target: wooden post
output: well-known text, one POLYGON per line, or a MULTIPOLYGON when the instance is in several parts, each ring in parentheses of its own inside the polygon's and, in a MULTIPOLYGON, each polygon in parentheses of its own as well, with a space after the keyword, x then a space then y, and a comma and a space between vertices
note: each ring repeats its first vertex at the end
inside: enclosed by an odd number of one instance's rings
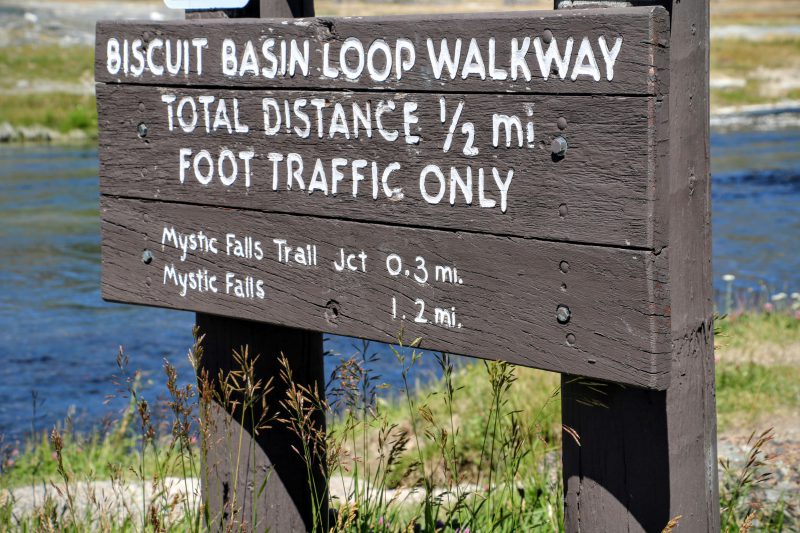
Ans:
MULTIPOLYGON (((666 3, 671 15, 669 114, 669 201, 670 218, 668 246, 659 253, 668 253, 673 347, 671 381, 667 391, 647 391, 608 384, 603 395, 593 392, 572 376, 562 376, 562 422, 580 435, 580 446, 565 431, 563 453, 567 531, 661 531, 670 520, 679 516, 677 531, 719 531, 719 504, 717 467, 710 238, 710 203, 708 95, 709 1, 675 2, 666 3), (607 407, 590 407, 576 398, 591 396, 607 407)), ((597 1, 556 1, 556 8, 597 6, 597 1)), ((666 4, 665 2, 618 2, 618 4, 666 4)))
MULTIPOLYGON (((292 430, 277 421, 270 422, 270 429, 255 434, 252 427, 241 427, 238 420, 221 406, 213 403, 209 423, 211 432, 202 482, 203 500, 208 505, 209 527, 211 531, 224 530, 231 522, 231 512, 236 514, 233 523, 253 531, 309 531, 315 528, 312 497, 321 504, 318 524, 327 520, 327 486, 319 464, 311 464, 314 480, 308 480, 308 466, 296 450, 302 450, 302 444, 292 430), (242 453, 235 461, 231 460, 233 449, 241 449, 242 453), (249 441, 240 445, 238 438, 242 430, 249 441), (235 486, 239 493, 232 502, 235 486)), ((325 385, 322 333, 197 313, 196 321, 201 333, 205 335, 203 365, 211 377, 233 370, 233 351, 247 347, 251 355, 259 355, 257 377, 265 383, 271 380, 273 388, 269 395, 268 416, 282 415, 278 402, 286 398, 286 388, 280 377, 279 357, 284 354, 291 364, 294 382, 324 395, 325 385)), ((314 16, 313 0, 251 0, 247 6, 239 10, 187 12, 187 18, 295 17, 314 16)), ((324 428, 324 413, 320 413, 317 423, 324 428)))
MULTIPOLYGON (((274 420, 269 423, 270 428, 255 435, 251 426, 241 427, 238 419, 217 404, 212 404, 208 422, 210 429, 207 458, 202 485, 204 500, 209 505, 210 529, 217 530, 230 523, 232 513, 236 513, 234 524, 247 524, 247 530, 264 531, 300 531, 313 529, 312 488, 309 482, 307 465, 296 450, 302 450, 302 444, 292 430, 274 420), (246 438, 241 445, 238 441, 242 430, 246 438)), ((291 363, 295 383, 311 387, 319 385, 324 393, 322 334, 197 313, 197 324, 204 335, 204 368, 213 376, 230 371, 233 365, 231 353, 247 345, 250 355, 260 354, 255 375, 264 382, 272 378, 273 390, 269 395, 268 416, 272 417, 280 412, 279 401, 285 398, 286 389, 279 376, 279 357, 284 353, 291 363)), ((313 484, 318 490, 314 497, 324 504, 328 492, 319 466, 315 463, 313 484)), ((321 412, 317 423, 324 427, 324 417, 321 412)), ((327 507, 322 505, 321 511, 324 518, 327 507)))

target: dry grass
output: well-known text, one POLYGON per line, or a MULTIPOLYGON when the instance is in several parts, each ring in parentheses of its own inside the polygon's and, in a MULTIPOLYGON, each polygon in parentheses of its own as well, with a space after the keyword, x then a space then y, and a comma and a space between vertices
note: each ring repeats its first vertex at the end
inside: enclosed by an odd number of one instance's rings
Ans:
POLYGON ((772 38, 756 42, 740 39, 717 39, 712 41, 711 52, 711 67, 712 77, 723 77, 744 80, 745 86, 721 90, 712 90, 711 97, 712 107, 734 105, 772 102, 787 99, 800 98, 800 38, 772 38))
POLYGON ((711 15, 712 25, 755 25, 764 26, 768 25, 783 26, 800 24, 800 0, 711 0, 711 15))

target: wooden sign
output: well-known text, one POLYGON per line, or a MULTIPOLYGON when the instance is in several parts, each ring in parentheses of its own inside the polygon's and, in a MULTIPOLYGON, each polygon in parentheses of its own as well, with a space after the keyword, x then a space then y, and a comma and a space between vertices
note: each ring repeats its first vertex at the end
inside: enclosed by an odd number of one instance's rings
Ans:
POLYGON ((423 347, 658 389, 669 385, 671 344, 666 198, 668 51, 668 14, 660 7, 471 16, 103 23, 97 29, 96 77, 99 114, 103 245, 103 295, 107 300, 189 310, 388 342, 421 338, 423 347))

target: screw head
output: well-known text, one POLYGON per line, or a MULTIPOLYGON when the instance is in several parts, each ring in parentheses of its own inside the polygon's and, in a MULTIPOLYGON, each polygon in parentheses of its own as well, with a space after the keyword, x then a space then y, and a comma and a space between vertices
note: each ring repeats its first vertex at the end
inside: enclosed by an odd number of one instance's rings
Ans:
POLYGON ((574 334, 571 333, 566 336, 566 341, 568 346, 574 346, 576 342, 576 338, 574 334))
POLYGON ((151 251, 147 249, 145 249, 142 254, 142 262, 147 265, 148 265, 153 261, 154 257, 151 251))
POLYGON ((146 124, 142 123, 139 123, 137 127, 137 131, 138 135, 140 138, 144 138, 147 136, 148 132, 148 128, 146 124))
POLYGON ((551 151, 553 155, 560 158, 565 156, 568 146, 567 140, 562 136, 557 136, 551 143, 551 151))
POLYGON ((559 324, 567 324, 570 320, 571 316, 571 312, 569 308, 565 305, 559 305, 557 308, 556 317, 559 324))

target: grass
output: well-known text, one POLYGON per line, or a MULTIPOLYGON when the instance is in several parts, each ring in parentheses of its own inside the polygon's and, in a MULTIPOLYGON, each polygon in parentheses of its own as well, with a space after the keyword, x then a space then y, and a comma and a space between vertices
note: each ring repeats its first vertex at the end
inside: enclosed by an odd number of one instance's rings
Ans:
MULTIPOLYGON (((131 406, 123 417, 106 428, 81 435, 65 425, 5 453, 0 468, 0 529, 60 529, 81 531, 91 527, 105 531, 201 531, 210 523, 234 531, 259 518, 238 516, 232 503, 222 524, 209 515, 209 509, 188 504, 195 494, 166 498, 166 479, 201 477, 209 441, 207 407, 212 400, 234 414, 236 428, 251 426, 265 432, 276 422, 293 428, 303 444, 297 449, 306 464, 320 465, 326 479, 351 479, 348 501, 316 501, 315 509, 322 523, 328 504, 339 513, 327 526, 334 531, 398 531, 411 526, 423 531, 454 531, 468 527, 473 531, 550 531, 563 529, 560 463, 561 425, 558 375, 499 363, 470 362, 456 367, 447 355, 436 356, 442 376, 421 386, 414 384, 414 370, 422 356, 414 345, 396 348, 395 357, 402 385, 390 391, 368 370, 374 357, 367 342, 353 357, 341 359, 326 399, 294 382, 288 362, 284 363, 282 413, 266 416, 259 407, 273 391, 273 384, 257 381, 255 358, 244 352, 234 355, 241 369, 213 379, 201 372, 200 385, 177 388, 175 370, 164 365, 170 398, 161 409, 149 405, 139 390, 137 377, 126 372, 127 360, 121 355, 120 365, 131 406), (132 492, 148 489, 154 496, 136 500, 142 508, 115 518, 100 502, 86 506, 55 498, 39 502, 37 512, 15 519, 9 490, 23 486, 76 487, 76 482, 108 479, 132 492), (318 412, 327 412, 328 430, 325 435, 314 418, 318 412), (412 488, 418 496, 401 502, 399 494, 409 495, 412 488), (322 442, 328 450, 327 461, 321 461, 322 442), (167 415, 159 424, 157 411, 167 415)), ((726 352, 746 346, 756 355, 770 339, 790 344, 800 338, 800 320, 786 312, 747 314, 718 322, 718 335, 717 400, 720 429, 764 428, 777 414, 797 412, 800 407, 800 369, 796 366, 768 366, 756 362, 727 362, 726 352)), ((724 531, 778 531, 793 527, 785 502, 763 503, 757 489, 771 468, 764 448, 775 435, 767 431, 752 436, 750 455, 742 466, 721 464, 721 502, 724 531)), ((251 441, 234 430, 224 448, 228 465, 238 465, 249 454, 236 443, 251 441)), ((233 501, 241 503, 247 492, 233 484, 233 501)), ((201 338, 192 351, 195 364, 202 358, 201 338)), ((311 481, 316 471, 310 467, 304 475, 311 481)))
MULTIPOLYGON (((374 516, 385 516, 400 528, 417 524, 429 532, 437 522, 449 530, 468 527, 478 531, 558 530, 561 526, 561 479, 557 469, 560 435, 558 381, 550 374, 528 372, 526 381, 519 379, 521 369, 502 363, 472 363, 456 370, 447 355, 436 356, 443 378, 421 388, 411 388, 409 376, 420 355, 412 346, 395 350, 403 384, 394 402, 373 401, 369 378, 361 365, 346 362, 342 376, 354 375, 366 393, 344 403, 343 413, 332 426, 333 440, 339 437, 344 459, 334 469, 355 476, 382 490, 396 488, 414 488, 420 495, 420 501, 414 504, 381 500, 364 519, 356 519, 355 530, 367 531, 374 527, 374 516)), ((359 356, 368 359, 366 347, 359 356)))
POLYGON ((55 45, 36 46, 27 45, 14 47, 0 47, 0 88, 7 89, 12 89, 16 87, 19 80, 29 80, 32 84, 43 81, 67 83, 92 83, 94 75, 93 69, 94 55, 94 49, 86 46, 75 46, 63 47, 55 45))
POLYGON ((719 429, 723 431, 771 425, 770 421, 780 420, 789 415, 800 411, 800 320, 786 304, 784 312, 756 313, 739 313, 717 322, 716 351, 719 361, 717 365, 717 408, 719 429))
POLYGON ((80 130, 93 137, 97 131, 97 119, 94 95, 85 91, 85 85, 93 83, 93 69, 94 49, 78 46, 64 48, 54 45, 44 46, 0 47, 0 123, 7 122, 16 127, 42 126, 61 133, 67 133, 73 130, 80 130))
POLYGON ((800 38, 772 38, 756 42, 740 39, 714 39, 711 44, 711 68, 712 76, 721 76, 745 80, 745 86, 726 89, 714 89, 711 93, 712 107, 774 102, 798 97, 798 89, 790 86, 783 88, 775 86, 780 80, 792 76, 797 77, 797 73, 800 69, 800 38))
POLYGON ((796 0, 711 0, 710 4, 712 25, 735 25, 762 26, 784 26, 800 24, 800 2, 796 0))
POLYGON ((757 313, 744 313, 731 316, 717 322, 718 336, 717 346, 722 352, 723 356, 728 350, 746 348, 753 348, 753 358, 757 360, 764 358, 757 352, 769 350, 775 347, 789 346, 800 343, 800 320, 790 312, 757 313))
MULTIPOLYGON (((488 399, 492 398, 492 383, 489 372, 494 368, 481 362, 472 362, 458 368, 452 380, 458 388, 452 392, 452 401, 442 391, 443 384, 438 382, 409 390, 418 405, 425 408, 428 425, 452 418, 457 422, 460 463, 460 474, 465 482, 477 482, 479 477, 482 441, 485 435, 487 418, 475 413, 486 413, 488 399)), ((508 412, 519 413, 527 422, 525 438, 531 442, 538 441, 538 451, 545 453, 553 451, 560 442, 561 435, 560 416, 559 379, 557 374, 519 367, 514 369, 513 395, 509 395, 504 405, 508 412)), ((411 424, 408 406, 396 399, 384 405, 384 413, 390 423, 408 429, 411 424)), ((422 448, 422 458, 428 463, 437 461, 438 453, 434 445, 422 448)), ((446 475, 437 467, 428 473, 439 483, 446 475)), ((389 481, 389 488, 393 488, 410 480, 392 477, 389 481)), ((409 465, 419 458, 405 455, 400 461, 409 465)), ((541 459, 541 452, 530 458, 535 461, 541 459)))
POLYGON ((0 94, 0 123, 7 122, 18 127, 42 126, 63 133, 67 133, 73 130, 80 130, 91 136, 96 136, 97 130, 97 116, 94 96, 59 93, 27 93, 29 94, 11 95, 0 94))
POLYGON ((800 366, 782 366, 770 367, 752 363, 733 364, 721 363, 717 369, 717 407, 719 431, 725 431, 737 428, 752 428, 759 424, 763 427, 771 426, 779 416, 797 412, 800 407, 800 366))

